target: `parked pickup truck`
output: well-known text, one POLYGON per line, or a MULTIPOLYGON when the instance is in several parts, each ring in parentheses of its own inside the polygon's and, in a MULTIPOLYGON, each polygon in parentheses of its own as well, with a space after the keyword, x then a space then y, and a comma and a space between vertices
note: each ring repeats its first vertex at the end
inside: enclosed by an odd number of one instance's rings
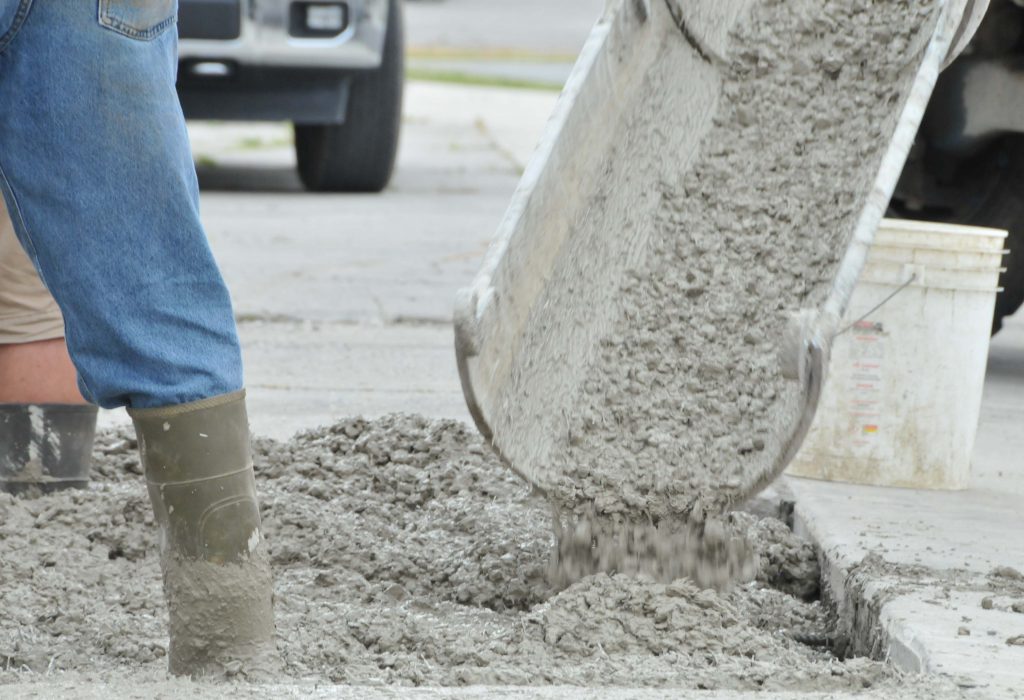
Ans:
POLYGON ((306 188, 316 191, 381 191, 391 178, 397 149, 404 75, 401 0, 180 0, 178 91, 186 117, 192 119, 293 121, 299 174, 306 188))

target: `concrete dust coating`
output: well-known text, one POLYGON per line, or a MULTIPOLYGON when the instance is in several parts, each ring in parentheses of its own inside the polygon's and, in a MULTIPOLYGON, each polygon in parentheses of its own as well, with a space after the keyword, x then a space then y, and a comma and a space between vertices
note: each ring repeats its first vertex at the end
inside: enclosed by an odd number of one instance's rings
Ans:
MULTIPOLYGON (((267 540, 275 570, 278 643, 286 668, 279 683, 332 685, 639 686, 686 689, 846 692, 871 688, 884 697, 957 697, 956 685, 936 679, 901 676, 885 664, 858 657, 841 662, 827 650, 834 633, 824 607, 786 592, 814 595, 816 551, 776 522, 737 512, 754 534, 763 576, 725 596, 681 580, 668 585, 622 576, 596 575, 558 592, 545 582, 552 540, 547 505, 494 459, 480 438, 458 422, 396 416, 373 421, 354 418, 283 443, 256 440, 256 464, 267 540)), ((64 674, 129 695, 146 685, 167 693, 189 684, 161 683, 166 662, 165 612, 161 590, 155 529, 143 485, 134 440, 123 430, 98 437, 92 490, 21 499, 0 495, 0 681, 14 686, 19 696, 60 683, 64 674)), ((231 688, 256 697, 272 697, 274 686, 244 683, 231 688)), ((222 685, 198 686, 199 695, 223 693, 222 685)))

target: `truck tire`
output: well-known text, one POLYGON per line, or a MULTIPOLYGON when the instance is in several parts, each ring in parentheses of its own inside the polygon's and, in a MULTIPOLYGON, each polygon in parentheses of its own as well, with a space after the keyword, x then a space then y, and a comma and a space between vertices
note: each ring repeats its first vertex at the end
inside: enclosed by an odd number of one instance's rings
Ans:
POLYGON ((1024 135, 1008 135, 996 140, 982 151, 957 167, 944 188, 947 194, 945 206, 940 209, 932 207, 924 211, 909 211, 897 201, 893 201, 893 213, 904 218, 916 218, 1004 229, 1008 231, 1006 246, 1009 252, 1002 260, 1006 270, 1000 277, 999 283, 1003 290, 996 298, 992 329, 993 334, 1000 330, 1004 318, 1013 314, 1024 302, 1024 170, 1024 135))
MULTIPOLYGON (((1003 258, 1004 271, 1000 277, 999 284, 1004 290, 997 295, 993 323, 993 334, 1000 330, 1004 318, 1013 315, 1024 302, 1024 189, 1024 138, 1015 135, 1004 138, 1005 143, 989 150, 988 157, 979 163, 994 181, 983 201, 978 202, 968 216, 966 223, 1008 230, 1006 246, 1009 252, 1003 258)), ((974 172, 975 176, 982 177, 981 172, 974 172)))
POLYGON ((382 64, 378 69, 355 74, 351 81, 346 119, 343 124, 295 125, 295 146, 300 179, 308 190, 321 192, 379 192, 387 186, 393 172, 399 137, 404 77, 404 38, 401 0, 390 0, 382 64))

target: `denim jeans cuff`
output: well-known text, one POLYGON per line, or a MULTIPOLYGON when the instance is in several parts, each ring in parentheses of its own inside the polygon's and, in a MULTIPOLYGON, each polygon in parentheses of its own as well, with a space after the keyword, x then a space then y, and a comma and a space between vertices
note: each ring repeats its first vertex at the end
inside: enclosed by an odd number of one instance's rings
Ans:
POLYGON ((160 407, 136 409, 127 408, 128 414, 134 418, 150 418, 171 417, 198 410, 212 408, 239 401, 244 401, 246 393, 244 388, 237 391, 182 404, 160 407))

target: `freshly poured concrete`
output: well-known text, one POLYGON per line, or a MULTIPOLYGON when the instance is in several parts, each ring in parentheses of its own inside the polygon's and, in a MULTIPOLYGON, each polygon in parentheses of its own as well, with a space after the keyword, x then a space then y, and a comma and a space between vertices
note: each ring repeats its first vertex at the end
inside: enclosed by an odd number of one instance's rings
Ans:
MULTIPOLYGON (((349 419, 281 443, 256 439, 254 449, 265 536, 274 570, 276 641, 284 666, 278 673, 239 671, 235 688, 251 696, 273 696, 260 687, 264 682, 350 686, 514 686, 651 687, 673 692, 704 690, 762 690, 796 697, 811 692, 847 693, 869 688, 914 698, 956 697, 959 691, 948 679, 907 678, 876 660, 834 656, 829 640, 840 638, 827 609, 814 599, 819 574, 814 549, 796 538, 781 522, 736 512, 761 560, 759 580, 726 593, 702 590, 684 578, 665 584, 643 577, 597 574, 564 588, 545 579, 553 537, 546 502, 501 465, 476 433, 456 421, 433 421, 417 416, 392 416, 375 420, 349 419)), ((0 640, 0 686, 49 685, 57 675, 94 673, 116 695, 134 693, 142 684, 161 684, 167 662, 166 611, 159 581, 157 530, 146 499, 134 437, 124 429, 97 437, 92 488, 24 499, 0 494, 0 640)), ((224 689, 215 683, 198 686, 203 697, 224 689)))

